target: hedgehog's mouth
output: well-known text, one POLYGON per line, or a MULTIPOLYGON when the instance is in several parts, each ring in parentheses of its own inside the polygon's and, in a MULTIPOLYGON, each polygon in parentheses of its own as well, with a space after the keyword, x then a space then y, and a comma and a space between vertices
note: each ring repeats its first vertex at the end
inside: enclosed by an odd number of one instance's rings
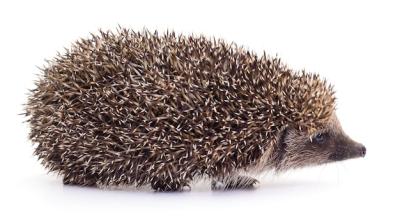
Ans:
POLYGON ((364 145, 357 143, 357 144, 349 146, 338 146, 336 150, 329 156, 329 160, 334 161, 340 161, 355 158, 361 157, 365 157, 366 153, 366 149, 364 145))

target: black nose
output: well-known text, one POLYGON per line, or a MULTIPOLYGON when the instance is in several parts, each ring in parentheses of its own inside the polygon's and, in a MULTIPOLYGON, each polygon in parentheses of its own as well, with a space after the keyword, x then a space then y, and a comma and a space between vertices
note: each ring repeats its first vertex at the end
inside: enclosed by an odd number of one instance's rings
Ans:
POLYGON ((365 157, 366 153, 366 147, 365 146, 361 146, 361 151, 360 149, 361 153, 360 151, 361 157, 365 157))

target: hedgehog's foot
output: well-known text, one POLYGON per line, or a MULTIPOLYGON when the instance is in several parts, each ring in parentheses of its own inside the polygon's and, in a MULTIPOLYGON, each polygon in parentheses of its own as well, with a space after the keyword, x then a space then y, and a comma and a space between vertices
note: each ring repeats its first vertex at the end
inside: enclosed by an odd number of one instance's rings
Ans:
POLYGON ((73 175, 63 176, 63 184, 66 185, 75 185, 93 187, 97 187, 97 177, 91 175, 89 176, 81 176, 73 175))
POLYGON ((211 183, 211 186, 212 190, 224 190, 243 189, 253 189, 259 182, 258 180, 251 177, 246 176, 242 176, 238 175, 240 176, 231 176, 220 179, 213 179, 211 183))
POLYGON ((190 187, 188 182, 182 181, 171 181, 159 179, 156 179, 151 182, 151 188, 156 191, 164 192, 168 192, 181 191, 190 190, 190 187))

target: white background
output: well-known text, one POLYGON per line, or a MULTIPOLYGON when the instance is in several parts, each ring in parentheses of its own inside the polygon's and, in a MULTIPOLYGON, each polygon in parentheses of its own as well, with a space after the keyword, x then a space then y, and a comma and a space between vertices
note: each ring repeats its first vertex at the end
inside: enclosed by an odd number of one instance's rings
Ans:
POLYGON ((399 207, 399 159, 400 155, 399 132, 399 114, 400 8, 396 1, 273 1, 185 1, 99 1, 0 1, 0 80, 1 109, 0 194, 0 218, 157 218, 245 218, 249 217, 276 218, 400 218, 399 207), (186 34, 192 33, 218 37, 235 42, 259 53, 265 50, 268 54, 280 56, 290 67, 319 73, 335 85, 338 101, 338 115, 345 130, 352 138, 365 144, 367 148, 366 158, 290 172, 280 176, 268 175, 262 179, 260 189, 253 191, 211 192, 205 184, 196 185, 191 192, 161 194, 163 193, 95 189, 63 186, 60 178, 47 173, 32 155, 33 147, 28 140, 28 126, 22 123, 22 105, 26 100, 27 88, 33 88, 33 81, 39 71, 36 66, 43 66, 45 59, 49 59, 79 37, 87 37, 89 32, 96 32, 98 28, 114 29, 119 25, 139 30, 145 28, 162 31, 167 29, 186 34))

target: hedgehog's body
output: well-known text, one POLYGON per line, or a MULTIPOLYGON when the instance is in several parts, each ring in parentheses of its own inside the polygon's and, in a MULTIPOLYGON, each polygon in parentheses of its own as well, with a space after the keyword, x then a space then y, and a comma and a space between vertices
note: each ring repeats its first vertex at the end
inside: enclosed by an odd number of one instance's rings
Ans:
MULTIPOLYGON (((259 58, 255 55, 233 45, 228 45, 221 41, 212 41, 202 37, 176 37, 172 34, 159 35, 146 33, 140 34, 125 29, 115 34, 104 32, 87 40, 78 41, 67 53, 56 58, 44 71, 44 76, 37 84, 38 88, 33 90, 27 105, 27 113, 31 127, 30 137, 37 145, 35 152, 47 168, 63 175, 65 183, 84 185, 140 185, 150 184, 155 190, 178 190, 189 184, 194 177, 207 176, 225 183, 227 187, 245 187, 254 184, 255 180, 237 175, 240 171, 270 168, 284 169, 306 165, 284 154, 291 152, 288 136, 300 135, 311 136, 332 124, 341 133, 338 123, 334 123, 334 99, 331 87, 314 75, 293 73, 277 60, 264 56, 259 58)), ((313 165, 319 162, 308 162, 313 165)))

